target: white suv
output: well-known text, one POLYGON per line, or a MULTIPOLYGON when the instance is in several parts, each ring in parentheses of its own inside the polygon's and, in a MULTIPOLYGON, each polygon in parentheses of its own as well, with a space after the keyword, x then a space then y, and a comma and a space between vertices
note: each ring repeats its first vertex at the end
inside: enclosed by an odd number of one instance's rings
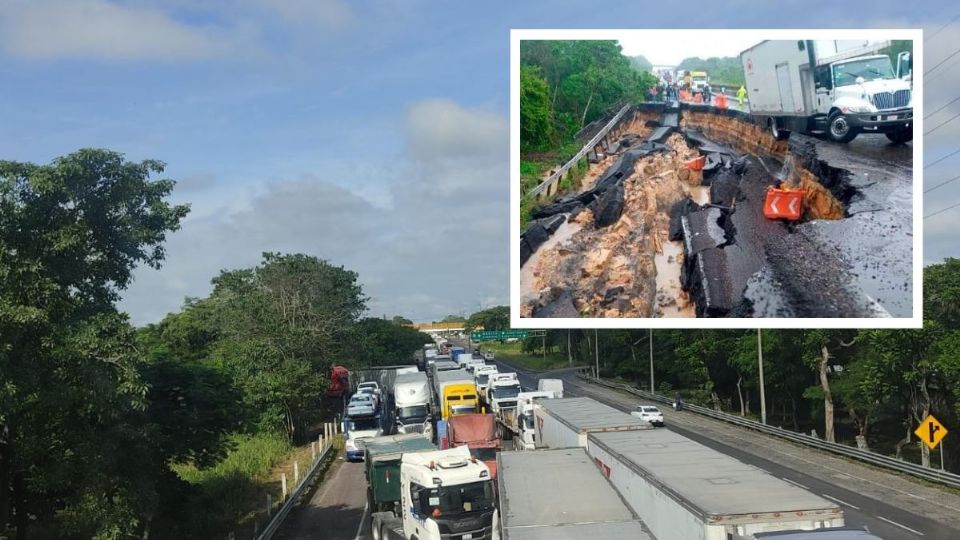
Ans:
POLYGON ((644 404, 639 404, 636 409, 630 413, 633 416, 646 421, 655 426, 664 426, 664 418, 662 413, 656 406, 644 404))

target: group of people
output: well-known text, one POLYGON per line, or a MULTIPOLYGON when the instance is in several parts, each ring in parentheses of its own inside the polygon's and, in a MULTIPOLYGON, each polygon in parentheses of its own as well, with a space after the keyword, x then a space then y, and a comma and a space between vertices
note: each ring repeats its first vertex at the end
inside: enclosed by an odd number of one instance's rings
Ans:
MULTIPOLYGON (((660 83, 649 88, 647 97, 649 101, 680 101, 682 88, 675 84, 665 83, 660 83)), ((705 84, 702 89, 701 96, 703 104, 710 104, 714 96, 712 88, 709 84, 705 84)), ((747 91, 742 84, 736 93, 736 95, 739 105, 743 106, 747 91)), ((720 93, 725 95, 726 91, 725 86, 720 86, 720 93)))

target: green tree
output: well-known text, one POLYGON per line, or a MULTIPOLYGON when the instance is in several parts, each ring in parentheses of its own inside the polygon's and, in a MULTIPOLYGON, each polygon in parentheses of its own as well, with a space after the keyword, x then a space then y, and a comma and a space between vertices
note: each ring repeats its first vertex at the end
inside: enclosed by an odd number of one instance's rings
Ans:
POLYGON ((0 371, 4 377, 0 392, 0 521, 16 531, 16 538, 26 538, 32 523, 40 524, 46 535, 112 539, 131 535, 143 528, 157 508, 155 455, 146 429, 134 422, 148 407, 148 387, 140 372, 142 359, 136 352, 134 333, 126 318, 113 307, 138 263, 158 267, 164 258, 163 242, 168 232, 176 230, 189 207, 169 204, 166 200, 174 185, 172 180, 150 178, 164 170, 160 161, 128 162, 121 153, 86 148, 55 160, 47 165, 0 161, 0 371))
POLYGON ((549 91, 546 80, 541 76, 538 67, 526 65, 521 67, 520 78, 520 116, 522 151, 541 151, 548 148, 554 139, 553 111, 549 91))
POLYGON ((468 332, 481 327, 485 330, 506 330, 510 328, 509 306, 497 306, 474 313, 467 319, 465 327, 468 332))

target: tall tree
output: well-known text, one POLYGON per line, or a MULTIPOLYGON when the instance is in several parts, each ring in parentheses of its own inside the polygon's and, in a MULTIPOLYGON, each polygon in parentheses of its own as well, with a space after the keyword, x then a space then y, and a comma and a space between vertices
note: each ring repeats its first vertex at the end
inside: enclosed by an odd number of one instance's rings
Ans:
POLYGON ((174 185, 172 180, 150 178, 164 170, 160 161, 128 162, 121 154, 106 150, 84 149, 55 160, 47 165, 0 161, 0 371, 5 376, 0 392, 0 521, 16 530, 16 538, 24 539, 33 520, 59 527, 60 534, 109 539, 134 533, 155 508, 153 468, 141 466, 150 461, 147 434, 130 425, 130 419, 146 408, 148 388, 139 373, 140 359, 134 349, 134 335, 125 317, 117 313, 113 304, 130 282, 134 266, 144 263, 157 268, 164 257, 163 242, 168 232, 176 230, 189 207, 169 204, 166 200, 174 185))

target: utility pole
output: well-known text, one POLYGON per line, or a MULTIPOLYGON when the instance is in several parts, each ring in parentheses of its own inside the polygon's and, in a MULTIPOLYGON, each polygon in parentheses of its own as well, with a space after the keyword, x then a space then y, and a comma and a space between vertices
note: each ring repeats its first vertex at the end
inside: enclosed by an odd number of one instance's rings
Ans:
POLYGON ((599 363, 598 340, 598 333, 595 327, 595 351, 596 373, 596 377, 599 378, 599 363))
POLYGON ((568 361, 568 365, 571 366, 573 365, 571 346, 571 339, 570 335, 571 331, 569 328, 567 331, 567 339, 568 361))
POLYGON ((759 369, 760 389, 761 411, 761 423, 767 424, 766 415, 765 392, 764 383, 763 358, 762 347, 762 334, 761 329, 757 328, 758 346, 758 359, 759 369))
POLYGON ((652 329, 653 328, 649 329, 649 334, 648 338, 649 342, 649 351, 650 373, 650 390, 651 394, 655 393, 654 376, 653 349, 652 329))

